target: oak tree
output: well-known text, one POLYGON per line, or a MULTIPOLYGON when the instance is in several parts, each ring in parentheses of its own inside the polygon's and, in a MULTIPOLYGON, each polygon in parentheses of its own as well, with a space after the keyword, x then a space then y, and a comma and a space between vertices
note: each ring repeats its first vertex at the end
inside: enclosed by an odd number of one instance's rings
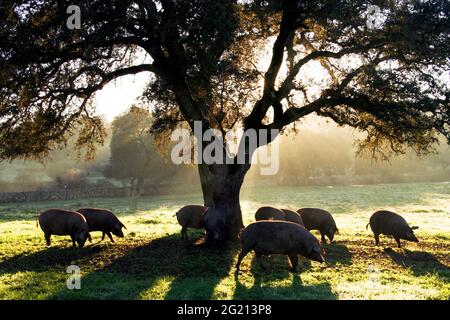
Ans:
MULTIPOLYGON (((224 132, 240 125, 244 130, 275 129, 285 130, 311 113, 363 131, 367 136, 360 144, 361 150, 383 158, 410 148, 421 154, 432 152, 440 134, 450 141, 449 111, 449 3, 445 0, 334 0, 238 0, 76 0, 81 10, 81 29, 67 29, 67 9, 74 1, 40 0, 2 1, 0 12, 0 158, 43 157, 57 145, 63 143, 79 127, 78 145, 93 146, 104 139, 104 129, 92 103, 92 96, 108 83, 122 76, 146 72, 150 81, 144 95, 151 104, 155 121, 151 130, 156 135, 172 130, 183 122, 192 128, 195 121, 201 121, 203 130, 214 128, 224 132)), ((212 207, 206 229, 222 240, 234 238, 243 226, 239 201, 240 189, 251 163, 198 165, 205 204, 212 207)), ((250 148, 242 148, 247 160, 251 158, 250 148)))

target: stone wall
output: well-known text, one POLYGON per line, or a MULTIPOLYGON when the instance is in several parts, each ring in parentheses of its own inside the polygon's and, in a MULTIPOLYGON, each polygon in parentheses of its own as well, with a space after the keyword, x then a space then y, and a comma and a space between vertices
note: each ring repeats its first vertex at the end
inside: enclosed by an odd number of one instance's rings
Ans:
MULTIPOLYGON (((37 191, 15 192, 0 192, 0 203, 9 203, 47 201, 59 201, 81 199, 111 197, 131 197, 131 192, 129 187, 86 187, 88 188, 76 189, 39 190, 37 191)), ((196 191, 200 192, 201 190, 199 185, 185 185, 181 184, 175 185, 160 185, 146 185, 143 190, 141 196, 163 195, 196 191)))
POLYGON ((87 189, 70 189, 37 191, 21 192, 10 192, 0 193, 0 203, 28 202, 43 201, 68 200, 102 197, 124 197, 129 196, 129 188, 91 188, 87 189))

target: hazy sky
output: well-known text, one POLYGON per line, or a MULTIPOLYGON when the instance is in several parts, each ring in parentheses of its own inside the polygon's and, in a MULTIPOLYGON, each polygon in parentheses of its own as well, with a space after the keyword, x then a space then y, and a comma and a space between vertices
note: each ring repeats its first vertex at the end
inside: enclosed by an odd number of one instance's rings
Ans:
MULTIPOLYGON (((134 103, 136 103, 139 97, 143 92, 145 85, 148 80, 150 73, 143 72, 139 74, 126 76, 122 77, 111 82, 100 91, 96 93, 94 100, 98 114, 102 115, 107 122, 111 122, 117 116, 124 112, 134 103)), ((302 120, 301 127, 317 131, 329 130, 335 128, 336 126, 333 122, 313 115, 309 115, 302 120)), ((320 75, 320 69, 317 68, 313 70, 320 75)))
MULTIPOLYGON (((136 103, 139 97, 143 93, 146 84, 151 74, 147 72, 143 72, 136 75, 130 75, 119 78, 109 83, 100 91, 96 93, 94 100, 98 114, 104 116, 106 121, 110 122, 118 115, 125 111, 134 103, 136 103)), ((317 90, 311 90, 311 94, 318 94, 320 80, 326 77, 325 70, 316 62, 311 62, 302 73, 303 78, 307 75, 311 82, 317 81, 317 90)), ((269 52, 266 52, 264 56, 260 61, 258 68, 261 72, 266 69, 269 62, 269 52)), ((281 71, 280 69, 280 74, 285 75, 287 71, 284 64, 281 71)))
POLYGON ((97 107, 97 112, 105 117, 108 122, 113 121, 114 117, 126 111, 132 104, 136 102, 138 97, 142 94, 150 74, 151 73, 143 72, 136 75, 131 75, 122 77, 111 82, 96 94, 94 101, 97 107))

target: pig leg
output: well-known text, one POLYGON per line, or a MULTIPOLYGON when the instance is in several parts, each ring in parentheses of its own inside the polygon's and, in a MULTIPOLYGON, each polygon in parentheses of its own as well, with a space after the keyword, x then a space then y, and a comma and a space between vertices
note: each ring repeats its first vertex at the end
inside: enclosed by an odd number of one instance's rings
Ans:
POLYGON ((298 255, 296 254, 289 254, 288 256, 290 260, 292 268, 292 272, 295 273, 297 273, 298 257, 298 255))
POLYGON ((321 242, 325 244, 326 244, 326 240, 324 232, 323 234, 321 230, 320 232, 321 236, 321 242))
POLYGON ((107 230, 106 234, 111 241, 112 242, 114 243, 116 241, 114 241, 112 236, 110 232, 108 231, 107 230))
POLYGON ((239 255, 238 258, 235 268, 236 268, 235 273, 237 274, 239 271, 240 265, 242 260, 249 252, 250 251, 244 252, 246 251, 242 250, 239 255))
POLYGON ((397 244, 398 248, 402 248, 401 247, 400 239, 398 237, 394 237, 395 240, 397 244))
POLYGON ((51 245, 51 241, 50 237, 51 239, 51 234, 49 233, 45 233, 45 237, 47 246, 50 246, 51 245))
POLYGON ((376 242, 376 246, 379 246, 380 244, 379 238, 379 234, 374 234, 375 242, 376 242))
POLYGON ((103 241, 105 237, 105 232, 102 232, 102 236, 101 241, 103 241))
POLYGON ((74 235, 70 235, 72 241, 73 247, 76 247, 76 239, 74 235))
POLYGON ((266 267, 265 267, 263 262, 262 255, 258 253, 256 253, 256 261, 261 268, 262 270, 266 270, 266 267))
POLYGON ((187 232, 187 228, 186 227, 182 227, 181 233, 182 235, 182 239, 184 240, 188 240, 187 232))

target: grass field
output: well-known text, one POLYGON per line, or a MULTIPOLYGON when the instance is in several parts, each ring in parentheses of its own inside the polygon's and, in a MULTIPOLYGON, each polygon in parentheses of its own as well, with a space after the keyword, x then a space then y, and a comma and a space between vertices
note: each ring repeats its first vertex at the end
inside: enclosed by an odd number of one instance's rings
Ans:
POLYGON ((301 258, 298 275, 290 273, 287 256, 273 256, 265 260, 268 270, 264 271, 255 263, 253 253, 244 258, 239 277, 234 277, 234 265, 240 248, 237 243, 224 250, 210 249, 196 243, 202 234, 193 230, 189 234, 193 241, 186 243, 180 239, 180 229, 173 215, 179 207, 189 203, 202 203, 200 194, 164 196, 141 199, 137 210, 131 210, 127 199, 97 199, 0 205, 0 299, 450 299, 450 183, 427 184, 410 184, 332 187, 277 187, 244 189, 242 193, 242 207, 246 224, 253 221, 253 214, 260 205, 271 205, 295 209, 312 206, 324 208, 332 211, 340 231, 335 243, 325 245, 327 263, 323 265, 301 258), (53 237, 52 247, 46 248, 42 231, 36 227, 35 214, 49 207, 73 208, 92 206, 110 208, 117 214, 127 227, 126 237, 113 244, 108 241, 100 242, 100 233, 93 233, 94 242, 84 248, 72 248, 68 237, 53 237), (375 247, 372 233, 365 229, 369 217, 376 209, 392 209, 406 218, 410 224, 420 226, 416 233, 421 243, 404 243, 404 249, 396 249, 394 240, 381 236, 382 247, 375 247), (69 290, 66 286, 67 277, 66 268, 73 263, 81 267, 81 290, 69 290))

